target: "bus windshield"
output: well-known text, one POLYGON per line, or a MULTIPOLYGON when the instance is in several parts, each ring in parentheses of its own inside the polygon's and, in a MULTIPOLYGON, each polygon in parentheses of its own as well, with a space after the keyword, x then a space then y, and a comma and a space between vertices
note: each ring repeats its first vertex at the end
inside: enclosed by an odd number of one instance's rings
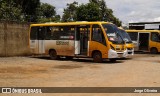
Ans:
POLYGON ((122 37, 125 42, 128 43, 132 43, 132 41, 129 35, 128 34, 128 33, 121 29, 118 30, 120 30, 119 33, 122 37))
POLYGON ((112 24, 104 24, 102 25, 108 37, 109 41, 110 41, 114 44, 124 44, 125 43, 122 38, 119 34, 119 30, 118 27, 112 24))

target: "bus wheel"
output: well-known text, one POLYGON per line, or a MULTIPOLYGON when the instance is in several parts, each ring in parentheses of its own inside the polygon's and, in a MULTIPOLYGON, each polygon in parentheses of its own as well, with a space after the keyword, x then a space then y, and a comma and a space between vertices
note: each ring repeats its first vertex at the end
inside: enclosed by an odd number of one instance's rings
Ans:
POLYGON ((66 56, 67 61, 68 60, 72 60, 74 58, 71 56, 66 56))
POLYGON ((59 59, 59 56, 57 56, 57 52, 55 50, 51 50, 49 53, 50 57, 50 59, 54 60, 59 59))
POLYGON ((114 57, 113 59, 109 59, 109 61, 114 62, 116 62, 116 59, 114 57))
POLYGON ((98 52, 94 52, 93 55, 93 61, 97 63, 101 63, 103 61, 102 58, 102 54, 101 53, 97 51, 98 52))
POLYGON ((157 54, 158 52, 157 48, 151 48, 150 51, 152 54, 157 54))

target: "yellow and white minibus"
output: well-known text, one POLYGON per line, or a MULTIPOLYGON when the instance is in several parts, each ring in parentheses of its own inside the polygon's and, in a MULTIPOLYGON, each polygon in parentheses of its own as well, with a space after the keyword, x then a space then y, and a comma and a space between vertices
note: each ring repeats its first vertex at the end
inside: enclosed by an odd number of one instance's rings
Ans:
POLYGON ((126 44, 126 47, 128 52, 128 56, 130 56, 134 55, 134 46, 132 41, 129 35, 128 34, 123 28, 119 27, 120 31, 119 32, 120 36, 122 37, 126 44))
POLYGON ((93 58, 94 63, 95 62, 102 62, 104 58, 105 59, 108 59, 115 62, 116 58, 122 58, 127 56, 127 50, 125 44, 125 43, 121 37, 118 33, 118 27, 115 25, 111 23, 105 22, 69 22, 65 23, 55 23, 35 24, 31 24, 30 27, 30 39, 29 37, 31 53, 36 54, 44 54, 49 55, 51 59, 57 59, 64 56, 69 59, 71 59, 74 57, 86 57, 93 58))
POLYGON ((151 54, 155 54, 159 52, 160 52, 160 31, 158 30, 126 30, 126 32, 130 35, 132 42, 133 40, 134 46, 135 51, 144 51, 148 52, 146 51, 153 53, 151 54))

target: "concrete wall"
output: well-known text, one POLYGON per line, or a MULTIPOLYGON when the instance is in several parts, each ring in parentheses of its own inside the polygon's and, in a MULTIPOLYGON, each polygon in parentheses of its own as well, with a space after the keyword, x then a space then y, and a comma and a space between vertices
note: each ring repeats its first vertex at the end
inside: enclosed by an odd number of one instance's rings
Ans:
POLYGON ((20 23, 12 22, 0 21, 0 56, 14 56, 25 55, 29 54, 29 49, 28 45, 29 41, 28 39, 29 33, 28 33, 29 31, 29 24, 23 23, 24 24, 20 23))

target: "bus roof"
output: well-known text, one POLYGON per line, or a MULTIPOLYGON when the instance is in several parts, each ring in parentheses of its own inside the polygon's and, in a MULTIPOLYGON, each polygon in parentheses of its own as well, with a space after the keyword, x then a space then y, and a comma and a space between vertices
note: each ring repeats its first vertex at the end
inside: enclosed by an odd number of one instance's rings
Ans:
POLYGON ((160 30, 124 30, 127 32, 160 32, 160 30))
POLYGON ((85 25, 96 24, 111 24, 113 23, 105 22, 100 21, 102 22, 98 21, 100 22, 89 22, 83 21, 85 22, 82 21, 80 22, 68 22, 60 23, 50 22, 46 23, 34 24, 29 25, 32 26, 50 26, 54 25, 57 26, 55 25, 59 26, 70 25, 84 25, 87 24, 85 25))

